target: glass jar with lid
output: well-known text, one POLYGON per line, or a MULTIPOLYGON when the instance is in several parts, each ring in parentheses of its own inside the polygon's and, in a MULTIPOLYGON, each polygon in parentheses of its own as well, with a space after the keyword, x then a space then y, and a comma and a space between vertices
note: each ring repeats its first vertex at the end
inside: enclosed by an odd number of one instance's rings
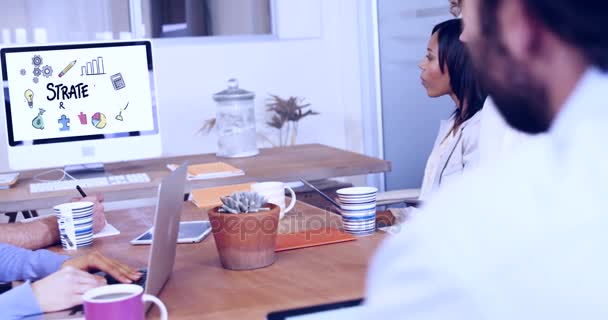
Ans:
POLYGON ((228 82, 228 88, 213 95, 213 99, 217 102, 216 125, 218 136, 218 147, 217 156, 234 158, 254 156, 258 154, 255 118, 254 93, 240 88, 237 79, 230 79, 228 82))

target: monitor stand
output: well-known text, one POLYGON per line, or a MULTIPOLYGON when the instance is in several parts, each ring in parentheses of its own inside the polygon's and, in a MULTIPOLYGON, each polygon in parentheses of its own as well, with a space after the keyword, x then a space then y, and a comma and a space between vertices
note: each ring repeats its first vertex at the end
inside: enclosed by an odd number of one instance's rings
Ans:
POLYGON ((77 179, 93 178, 104 177, 106 173, 103 163, 94 163, 92 164, 88 164, 68 165, 64 166, 64 171, 68 174, 77 179))

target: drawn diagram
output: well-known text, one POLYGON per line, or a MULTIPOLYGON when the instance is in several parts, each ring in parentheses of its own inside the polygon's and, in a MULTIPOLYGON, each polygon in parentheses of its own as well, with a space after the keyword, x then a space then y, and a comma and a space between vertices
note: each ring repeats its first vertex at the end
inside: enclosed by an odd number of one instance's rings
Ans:
POLYGON ((21 69, 20 72, 21 75, 24 76, 28 73, 27 72, 25 69, 21 69))
POLYGON ((107 124, 106 120, 106 116, 103 113, 97 112, 92 116, 91 121, 92 125, 97 128, 100 129, 104 129, 107 124))
POLYGON ((44 77, 48 78, 52 76, 53 72, 53 70, 51 66, 50 66, 47 65, 42 68, 42 73, 44 77))
POLYGON ((61 78, 62 77, 76 64, 77 60, 74 60, 69 64, 60 72, 58 76, 61 78))
POLYGON ((32 63, 35 67, 39 67, 43 64, 43 60, 41 56, 39 55, 34 55, 34 57, 32 59, 32 63))
POLYGON ((81 125, 86 125, 87 123, 87 115, 82 112, 80 112, 80 115, 79 113, 78 117, 80 121, 81 125))
POLYGON ((122 112, 126 110, 129 104, 128 102, 127 105, 125 107, 120 109, 119 115, 116 116, 115 119, 121 121, 125 120, 124 119, 122 115, 122 112))
MULTIPOLYGON (((34 67, 33 72, 34 78, 32 79, 33 83, 37 84, 39 82, 39 78, 38 77, 43 74, 41 67, 43 63, 43 58, 39 55, 34 55, 32 58, 32 64, 34 67)), ((25 70, 24 68, 21 72, 22 75, 25 75, 25 70)), ((52 68, 51 70, 51 75, 52 73, 52 68)))
POLYGON ((98 57, 97 59, 93 59, 91 62, 87 62, 86 65, 81 66, 81 76, 83 76, 104 75, 105 71, 103 57, 98 57))
POLYGON ((126 85, 123 78, 121 73, 114 74, 116 75, 111 76, 111 80, 115 90, 120 90, 126 87, 126 85))
POLYGON ((60 129, 60 131, 69 131, 70 129, 69 122, 70 124, 70 119, 66 117, 65 113, 64 115, 60 115, 62 116, 58 119, 58 123, 63 125, 62 126, 60 129))
POLYGON ((24 97, 26 98, 28 105, 31 108, 33 108, 33 100, 34 94, 32 90, 31 89, 27 89, 24 93, 24 97))
POLYGON ((45 110, 41 108, 40 107, 38 115, 32 120, 32 126, 36 129, 43 130, 44 128, 44 121, 42 115, 44 114, 45 110))

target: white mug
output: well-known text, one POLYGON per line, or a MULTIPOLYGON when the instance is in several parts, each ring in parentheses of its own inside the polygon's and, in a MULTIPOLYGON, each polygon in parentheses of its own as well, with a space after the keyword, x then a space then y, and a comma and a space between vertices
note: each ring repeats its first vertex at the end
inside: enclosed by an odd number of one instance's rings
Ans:
POLYGON ((282 219, 286 213, 293 209, 296 203, 296 197, 295 193, 291 187, 285 185, 283 182, 264 182, 262 183, 256 183, 251 185, 251 191, 256 192, 261 195, 265 197, 269 203, 275 204, 281 208, 280 215, 280 219, 282 219), (286 209, 285 196, 285 192, 286 188, 290 192, 291 202, 286 209))

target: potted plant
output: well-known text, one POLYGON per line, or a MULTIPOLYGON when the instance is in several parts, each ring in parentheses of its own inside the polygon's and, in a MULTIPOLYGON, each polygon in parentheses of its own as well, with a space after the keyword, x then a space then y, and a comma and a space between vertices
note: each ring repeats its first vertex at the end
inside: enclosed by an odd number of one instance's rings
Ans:
POLYGON ((223 268, 233 270, 251 270, 268 266, 275 262, 275 250, 280 208, 276 205, 267 202, 265 198, 254 192, 237 192, 228 197, 220 197, 223 205, 211 209, 208 213, 216 245, 223 268))
POLYGON ((276 95, 270 95, 270 98, 266 101, 267 112, 274 112, 271 121, 267 122, 267 125, 278 130, 278 146, 295 146, 297 138, 300 120, 308 116, 321 114, 312 110, 304 110, 312 105, 309 103, 304 103, 304 99, 292 96, 286 99, 280 97, 276 95))

